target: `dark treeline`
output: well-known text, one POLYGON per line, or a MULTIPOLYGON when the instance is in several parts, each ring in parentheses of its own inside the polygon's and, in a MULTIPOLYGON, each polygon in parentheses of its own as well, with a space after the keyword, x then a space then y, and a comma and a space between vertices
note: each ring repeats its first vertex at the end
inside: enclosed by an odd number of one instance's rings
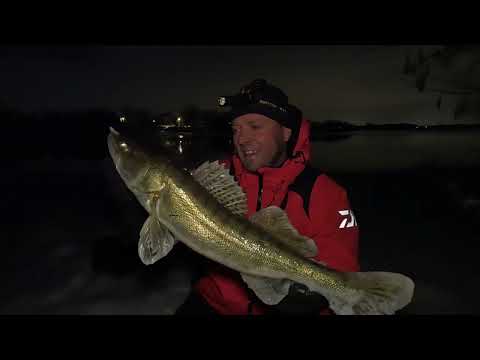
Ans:
MULTIPOLYGON (((147 135, 155 141, 155 137, 164 135, 177 129, 166 131, 157 126, 152 120, 159 117, 142 110, 115 111, 103 109, 92 109, 77 111, 47 111, 30 113, 10 108, 0 107, 0 123, 2 127, 1 155, 2 159, 38 159, 46 157, 65 158, 101 159, 107 156, 107 147, 106 140, 110 125, 126 135, 135 136, 139 134, 143 136, 147 135), (120 123, 120 117, 126 115, 128 121, 120 123)), ((202 110, 194 108, 188 108, 182 115, 188 119, 189 129, 196 136, 228 136, 230 132, 230 126, 224 114, 211 110, 202 110)))
POLYGON ((339 132, 346 131, 344 132, 371 130, 414 130, 418 131, 433 130, 437 131, 442 130, 450 131, 451 130, 480 130, 480 124, 460 124, 438 125, 420 125, 408 123, 377 124, 367 123, 364 125, 356 125, 343 121, 329 120, 325 121, 312 123, 311 129, 313 135, 317 135, 328 132, 339 132))
POLYGON ((2 158, 13 159, 34 159, 49 156, 62 158, 67 157, 74 157, 93 158, 102 157, 106 154, 105 139, 109 125, 114 123, 116 116, 114 112, 103 110, 91 110, 70 112, 50 111, 35 113, 28 113, 19 111, 0 109, 0 121, 3 137, 1 142, 2 152, 2 158))
MULTIPOLYGON (((190 105, 180 113, 152 114, 143 110, 130 109, 119 111, 103 109, 91 109, 79 111, 48 111, 29 113, 0 105, 0 121, 3 136, 0 147, 1 159, 35 159, 44 157, 100 159, 107 156, 106 136, 110 125, 126 135, 135 136, 139 134, 155 142, 157 138, 180 130, 190 132, 195 143, 208 141, 222 147, 227 146, 231 136, 231 130, 228 114, 220 111, 200 109, 190 105), (187 128, 173 128, 166 130, 158 126, 165 123, 166 118, 175 119, 181 115, 187 128), (127 117, 126 121, 119 121, 122 116, 127 117)), ((320 122, 312 122, 312 140, 317 141, 335 141, 349 136, 349 132, 369 130, 410 130, 415 131, 480 129, 480 125, 455 125, 421 126, 406 123, 392 124, 368 124, 361 126, 341 121, 331 120, 320 122)))

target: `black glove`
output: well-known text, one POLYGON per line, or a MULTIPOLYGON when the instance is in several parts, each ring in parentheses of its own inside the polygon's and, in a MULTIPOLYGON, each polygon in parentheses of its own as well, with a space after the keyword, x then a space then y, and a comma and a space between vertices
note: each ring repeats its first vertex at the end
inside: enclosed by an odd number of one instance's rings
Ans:
POLYGON ((320 311, 327 308, 329 304, 326 298, 319 294, 311 291, 304 285, 298 283, 294 283, 290 286, 288 295, 278 304, 270 307, 269 315, 299 315, 303 316, 308 315, 319 315, 320 311))

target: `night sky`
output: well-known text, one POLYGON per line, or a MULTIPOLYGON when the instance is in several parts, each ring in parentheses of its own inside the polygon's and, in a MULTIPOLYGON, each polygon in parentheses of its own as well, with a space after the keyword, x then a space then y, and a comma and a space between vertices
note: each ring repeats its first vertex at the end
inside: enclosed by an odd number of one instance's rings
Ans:
MULTIPOLYGON (((426 92, 421 94, 415 89, 413 81, 402 74, 406 54, 415 52, 421 47, 428 53, 441 47, 416 45, 406 46, 320 46, 266 46, 85 46, 0 46, 0 102, 24 111, 35 111, 48 109, 63 110, 78 110, 92 108, 115 110, 128 106, 142 108, 155 112, 181 111, 184 107, 191 104, 203 108, 215 108, 217 96, 233 94, 243 85, 258 77, 264 78, 283 89, 289 96, 291 102, 302 109, 306 117, 313 121, 340 120, 355 124, 372 123, 396 123, 443 124, 454 123, 451 99, 445 99, 442 109, 438 110, 435 105, 438 95, 426 92)), ((475 122, 475 119, 467 119, 463 122, 475 122)))

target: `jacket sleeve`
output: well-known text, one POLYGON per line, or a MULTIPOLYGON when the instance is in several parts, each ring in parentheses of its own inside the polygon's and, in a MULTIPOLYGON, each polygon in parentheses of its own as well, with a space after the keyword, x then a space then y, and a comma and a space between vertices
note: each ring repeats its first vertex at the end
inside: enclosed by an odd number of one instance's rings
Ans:
POLYGON ((316 242, 318 253, 314 259, 324 263, 329 267, 341 271, 360 271, 358 252, 359 231, 355 216, 351 208, 350 203, 346 191, 332 180, 325 176, 320 176, 316 181, 312 190, 309 207, 309 216, 311 221, 313 233, 312 238, 316 242))

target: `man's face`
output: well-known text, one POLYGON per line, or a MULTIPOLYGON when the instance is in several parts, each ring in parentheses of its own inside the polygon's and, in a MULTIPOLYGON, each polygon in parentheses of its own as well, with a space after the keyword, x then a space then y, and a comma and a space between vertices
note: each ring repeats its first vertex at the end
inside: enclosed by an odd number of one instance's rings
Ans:
POLYGON ((259 168, 266 166, 273 167, 280 166, 287 159, 286 144, 291 134, 291 130, 282 126, 275 121, 265 116, 258 114, 246 114, 234 119, 232 126, 234 146, 244 166, 250 171, 255 171, 259 168))

